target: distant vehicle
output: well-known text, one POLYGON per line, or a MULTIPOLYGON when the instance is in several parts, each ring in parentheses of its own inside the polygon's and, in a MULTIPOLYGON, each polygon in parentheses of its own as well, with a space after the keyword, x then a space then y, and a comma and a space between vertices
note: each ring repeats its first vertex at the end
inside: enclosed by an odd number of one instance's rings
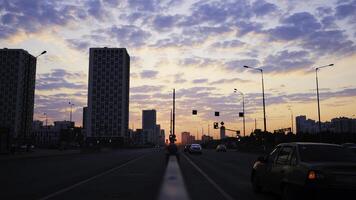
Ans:
POLYGON ((346 143, 342 144, 343 147, 350 150, 354 153, 356 154, 356 144, 354 143, 346 143))
POLYGON ((226 145, 222 144, 220 144, 216 147, 216 151, 219 152, 226 152, 227 150, 227 149, 226 145))
POLYGON ((282 195, 283 199, 303 199, 297 195, 301 195, 309 198, 332 195, 336 194, 340 199, 340 195, 354 195, 356 192, 356 162, 354 154, 339 145, 320 143, 285 143, 277 146, 270 154, 265 157, 259 157, 253 166, 251 177, 252 187, 255 192, 268 191, 282 195))
POLYGON ((191 144, 189 147, 189 153, 194 154, 194 153, 201 154, 202 154, 202 148, 200 144, 191 144))
POLYGON ((184 147, 184 152, 189 152, 190 144, 186 144, 184 147))

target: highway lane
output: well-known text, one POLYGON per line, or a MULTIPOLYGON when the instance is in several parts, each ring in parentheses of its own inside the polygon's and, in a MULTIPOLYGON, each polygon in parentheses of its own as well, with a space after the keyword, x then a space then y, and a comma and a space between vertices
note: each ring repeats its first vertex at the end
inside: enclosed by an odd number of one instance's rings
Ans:
POLYGON ((270 194, 257 194, 253 193, 250 183, 250 171, 254 161, 257 157, 257 155, 233 151, 223 152, 216 152, 213 150, 203 150, 203 155, 191 155, 186 153, 182 153, 180 165, 188 191, 192 199, 202 199, 207 200, 212 199, 237 199, 241 200, 246 199, 250 200, 257 199, 255 200, 265 199, 272 200, 279 199, 275 196, 270 194), (198 169, 196 168, 192 165, 197 165, 198 169), (194 162, 191 165, 190 161, 194 162), (198 171, 201 170, 204 174, 198 171))
POLYGON ((119 150, 102 153, 67 155, 62 156, 38 158, 25 159, 5 160, 0 162, 0 175, 1 179, 0 184, 1 190, 0 199, 39 199, 69 187, 81 181, 89 179, 116 167, 118 168, 109 173, 89 181, 86 183, 53 197, 53 199, 64 197, 67 199, 82 199, 83 195, 87 199, 138 199, 142 195, 153 198, 157 195, 164 172, 165 167, 164 158, 164 152, 153 149, 138 149, 136 150, 119 150), (124 164, 131 161, 131 163, 124 164))

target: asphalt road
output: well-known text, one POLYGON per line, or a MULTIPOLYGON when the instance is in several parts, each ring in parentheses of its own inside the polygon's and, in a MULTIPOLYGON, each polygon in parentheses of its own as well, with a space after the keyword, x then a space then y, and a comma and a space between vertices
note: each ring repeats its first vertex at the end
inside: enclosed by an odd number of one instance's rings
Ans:
POLYGON ((203 155, 191 155, 187 153, 182 153, 180 164, 181 168, 188 192, 190 195, 191 199, 195 199, 214 200, 218 199, 225 200, 235 199, 242 200, 266 199, 271 200, 278 199, 277 197, 271 194, 257 194, 253 193, 250 183, 250 173, 253 163, 258 156, 254 154, 242 153, 234 151, 222 152, 216 152, 213 150, 203 150, 203 155))
MULTIPOLYGON (((119 150, 100 153, 65 155, 61 156, 0 160, 0 199, 42 199, 90 199, 157 199, 166 167, 164 150, 154 149, 137 149, 135 150, 119 150)), ((203 155, 192 155, 181 153, 179 164, 190 200, 199 199, 209 200, 254 199, 264 199, 273 200, 278 198, 269 194, 254 194, 251 189, 249 178, 250 170, 256 155, 231 151, 218 153, 212 150, 204 150, 203 155)))
POLYGON ((159 191, 161 182, 165 169, 165 159, 163 150, 160 152, 156 149, 139 149, 137 150, 120 150, 102 153, 67 155, 60 156, 32 158, 24 159, 4 160, 0 161, 0 199, 87 199, 156 199, 159 191))

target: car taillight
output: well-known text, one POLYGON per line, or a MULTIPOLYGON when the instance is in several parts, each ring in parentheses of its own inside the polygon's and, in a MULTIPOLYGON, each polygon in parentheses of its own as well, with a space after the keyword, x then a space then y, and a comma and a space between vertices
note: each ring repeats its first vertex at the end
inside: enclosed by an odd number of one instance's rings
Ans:
POLYGON ((312 170, 311 170, 308 172, 307 179, 312 181, 315 180, 319 180, 324 178, 324 175, 319 172, 312 170))
POLYGON ((318 177, 317 176, 315 171, 309 171, 308 175, 308 179, 310 180, 314 180, 318 177))

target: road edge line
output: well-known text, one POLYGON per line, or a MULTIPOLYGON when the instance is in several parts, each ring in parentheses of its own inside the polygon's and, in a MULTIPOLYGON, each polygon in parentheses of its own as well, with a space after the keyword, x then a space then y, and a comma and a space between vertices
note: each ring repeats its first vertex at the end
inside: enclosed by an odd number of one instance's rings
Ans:
POLYGON ((234 198, 227 193, 214 181, 200 168, 187 156, 183 154, 183 155, 190 164, 205 178, 215 189, 219 191, 222 196, 224 196, 225 199, 230 200, 234 200, 234 198))

